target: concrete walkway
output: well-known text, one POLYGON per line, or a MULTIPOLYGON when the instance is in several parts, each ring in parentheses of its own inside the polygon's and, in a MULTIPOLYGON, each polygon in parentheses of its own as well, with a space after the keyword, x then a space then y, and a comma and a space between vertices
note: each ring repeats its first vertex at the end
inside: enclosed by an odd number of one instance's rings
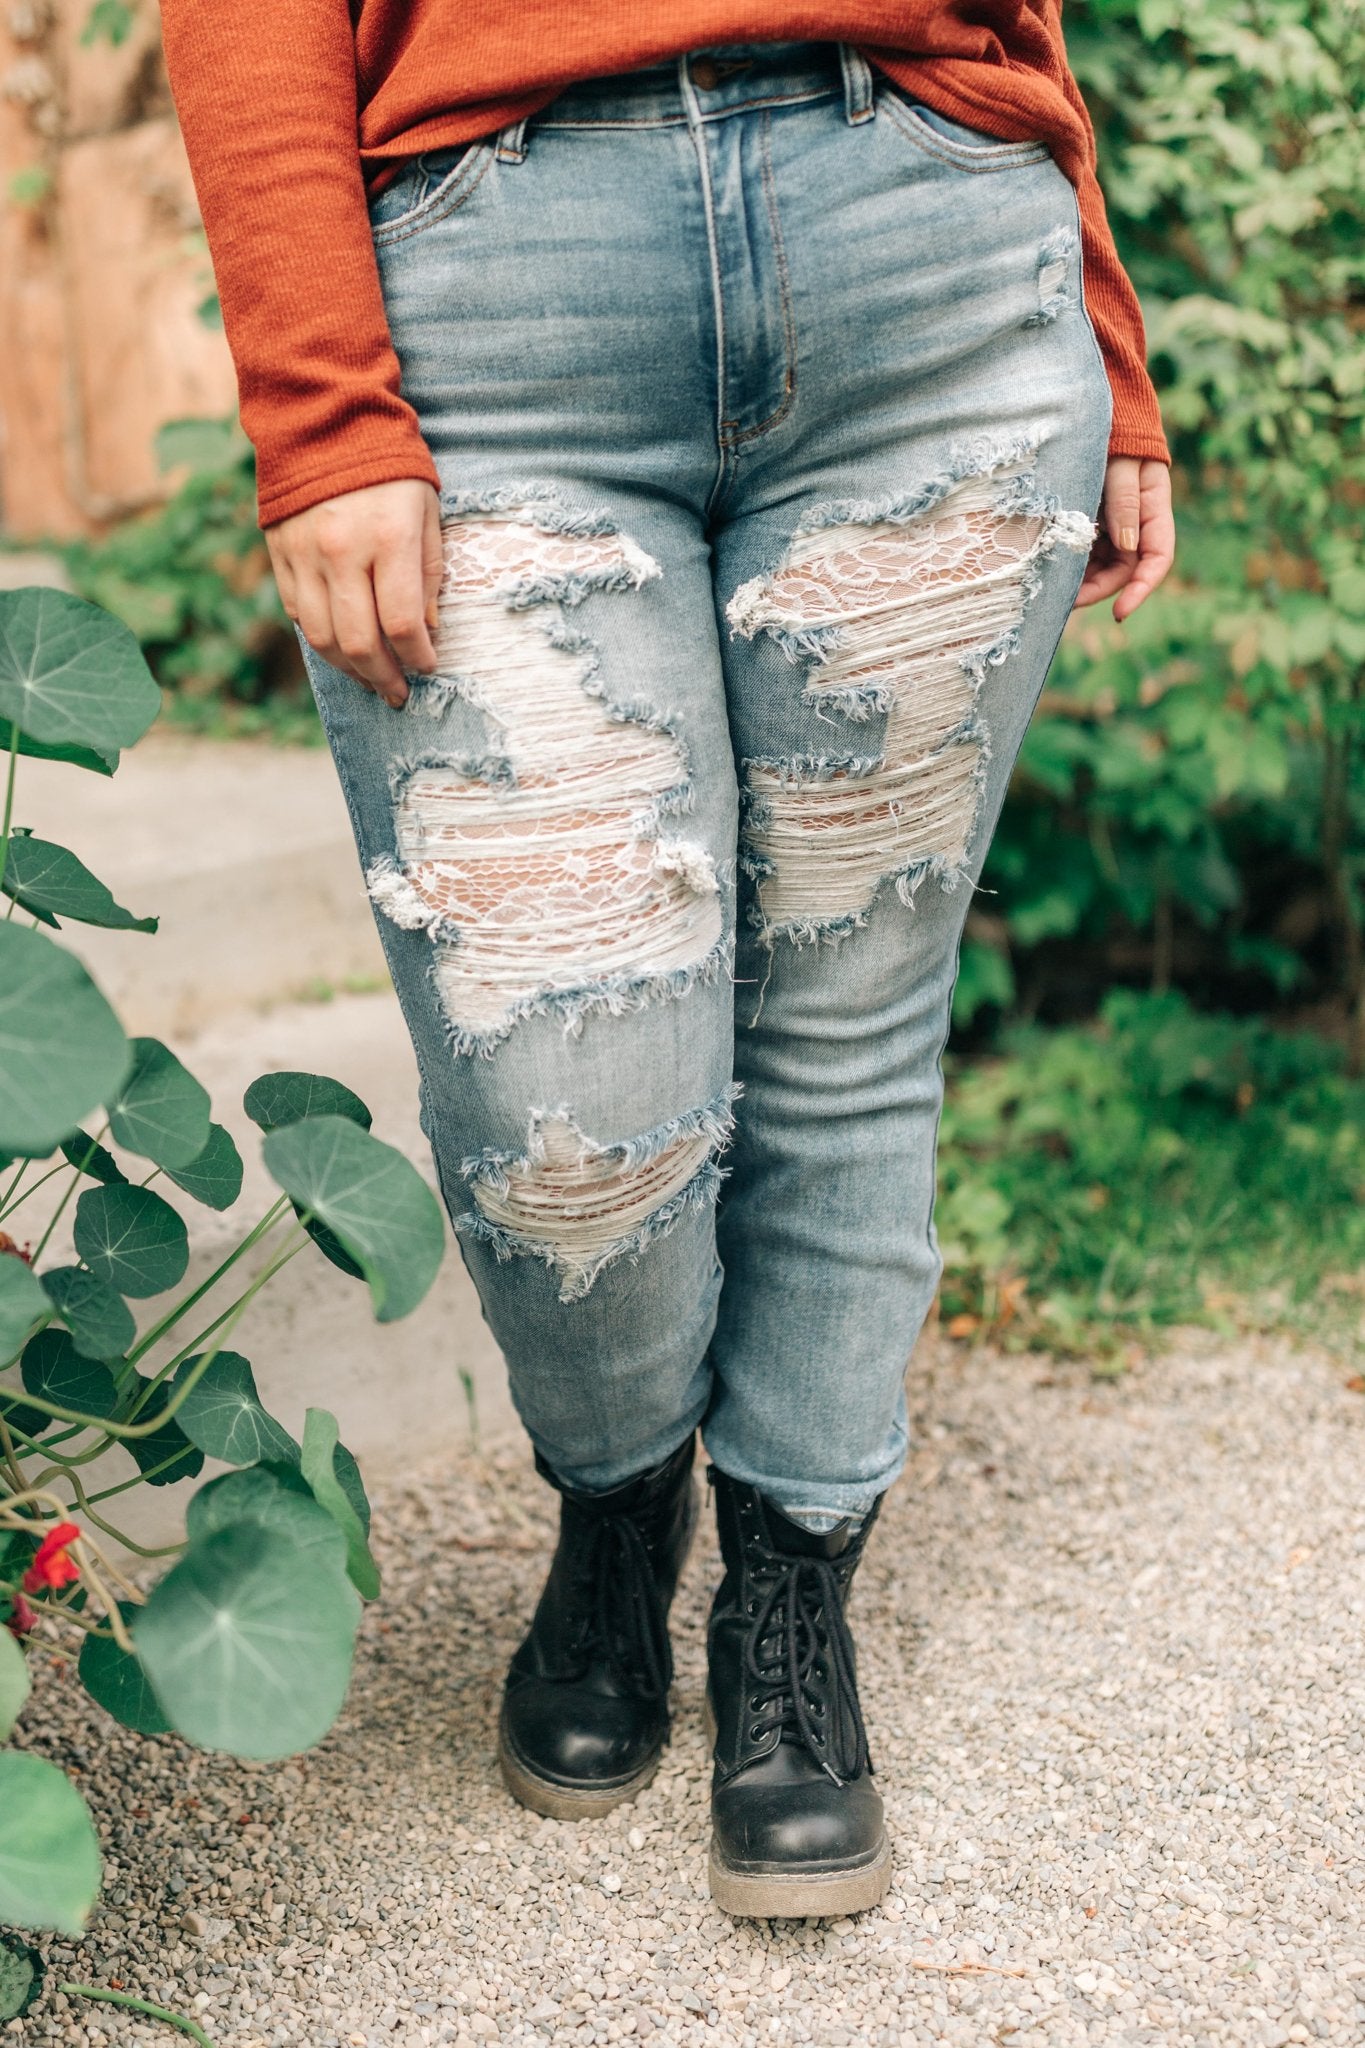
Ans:
MULTIPOLYGON (((709 1534, 689 1568, 679 1606, 676 1738, 657 1780, 635 1804, 590 1825, 540 1821, 510 1804, 492 1768, 493 1729, 503 1667, 529 1616, 551 1540, 547 1500, 518 1448, 487 1462, 443 1459, 384 1490, 377 1507, 387 1591, 365 1622, 355 1688, 343 1721, 318 1751, 290 1765, 253 1769, 114 1730, 43 1657, 26 1726, 32 1746, 81 1769, 111 1852, 106 1899, 84 1944, 51 1946, 53 1975, 125 1986, 197 2014, 217 2048, 476 2048, 645 2041, 667 2048, 1269 2048, 1309 2041, 1356 2048, 1365 2035, 1365 1781, 1360 1704, 1365 1698, 1365 1401, 1326 1360, 1255 1339, 1230 1348, 1199 1338, 1110 1387, 1043 1361, 922 1347, 910 1380, 918 1449, 870 1549, 855 1601, 870 1733, 894 1838, 897 1876, 884 1906, 852 1923, 731 1923, 705 1897, 707 1759, 700 1714, 705 1604, 716 1570, 709 1534)), ((54 1999, 19 2028, 27 2048, 170 2048, 165 2028, 54 1999)))

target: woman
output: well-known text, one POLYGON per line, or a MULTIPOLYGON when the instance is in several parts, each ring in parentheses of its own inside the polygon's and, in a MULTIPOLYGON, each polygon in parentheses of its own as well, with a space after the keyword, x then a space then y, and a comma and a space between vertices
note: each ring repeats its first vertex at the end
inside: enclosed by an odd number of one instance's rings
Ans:
POLYGON ((703 1430, 726 1565, 709 1628, 714 1898, 735 1914, 851 1913, 881 1898, 891 1863, 859 1706, 845 1601, 880 1502, 906 1454, 903 1371, 940 1270, 931 1221, 940 1067, 962 923, 1025 727, 1071 605, 1113 596, 1122 619, 1161 581, 1172 555, 1166 456, 1134 299, 1107 234, 1086 116, 1066 66, 1054 0, 678 0, 668 9, 574 0, 358 0, 164 0, 165 43, 259 463, 260 511, 285 606, 297 622, 422 1076, 424 1116, 446 1200, 562 1523, 548 1584, 506 1682, 498 1756, 514 1797, 558 1817, 601 1814, 648 1782, 668 1735, 668 1609, 694 1522, 693 1435, 703 1430))

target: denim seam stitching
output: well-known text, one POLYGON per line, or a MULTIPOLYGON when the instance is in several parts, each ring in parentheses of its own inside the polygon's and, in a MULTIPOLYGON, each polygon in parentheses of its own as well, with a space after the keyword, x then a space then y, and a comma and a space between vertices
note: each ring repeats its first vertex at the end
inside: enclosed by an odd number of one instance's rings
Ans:
POLYGON ((716 427, 718 471, 708 502, 708 512, 715 507, 725 483, 730 450, 726 433, 725 403, 726 397, 726 315, 716 230, 714 198, 705 144, 698 124, 692 117, 694 110, 699 112, 691 82, 680 63, 683 102, 687 118, 687 127, 697 160, 707 238, 708 263, 716 325, 716 368, 717 384, 716 427))
POLYGON ((761 134, 762 180, 778 275, 784 334, 785 364, 784 395, 780 404, 763 422, 730 436, 728 445, 734 449, 761 436, 781 424, 791 411, 796 398, 797 357, 795 327, 790 291, 790 276, 777 206, 771 151, 771 121, 765 112, 761 134))
POLYGON ((1047 160, 1051 153, 1044 144, 1002 142, 978 151, 966 145, 956 145, 925 124, 918 123, 911 110, 893 94, 884 94, 882 103, 892 124, 904 138, 930 156, 950 166, 981 174, 999 170, 1020 167, 1047 160))
POLYGON ((422 202, 416 211, 398 217, 395 222, 381 225, 372 231, 376 249, 411 237, 442 220, 464 205, 472 195, 495 159, 495 145, 486 141, 474 145, 469 158, 462 159, 443 186, 422 202), (460 181, 468 165, 470 169, 480 157, 477 171, 462 187, 460 181))

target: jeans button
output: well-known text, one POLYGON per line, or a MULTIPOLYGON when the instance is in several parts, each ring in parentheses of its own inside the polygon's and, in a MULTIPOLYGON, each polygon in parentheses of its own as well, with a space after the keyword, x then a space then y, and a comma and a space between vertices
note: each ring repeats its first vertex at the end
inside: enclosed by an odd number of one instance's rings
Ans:
POLYGON ((715 90, 720 81, 719 71, 714 61, 706 56, 694 61, 691 67, 691 74, 694 85, 701 90, 707 92, 715 90))

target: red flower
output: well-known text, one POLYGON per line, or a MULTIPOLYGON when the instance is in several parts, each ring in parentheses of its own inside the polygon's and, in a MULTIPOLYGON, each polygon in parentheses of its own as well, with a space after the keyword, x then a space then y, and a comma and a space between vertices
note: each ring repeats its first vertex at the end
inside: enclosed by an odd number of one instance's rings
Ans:
POLYGON ((31 1632, 36 1625, 37 1616, 22 1597, 15 1595, 10 1613, 5 1624, 12 1635, 17 1639, 31 1632))
POLYGON ((79 1538, 81 1533, 76 1524, 64 1522, 51 1529, 44 1538, 21 1582, 25 1592, 34 1593, 44 1590, 56 1591, 80 1577, 79 1567, 68 1554, 67 1546, 79 1538))
POLYGON ((6 1232, 0 1230, 0 1253, 15 1256, 28 1265, 32 1264, 33 1255, 30 1246, 20 1246, 15 1239, 6 1232))

